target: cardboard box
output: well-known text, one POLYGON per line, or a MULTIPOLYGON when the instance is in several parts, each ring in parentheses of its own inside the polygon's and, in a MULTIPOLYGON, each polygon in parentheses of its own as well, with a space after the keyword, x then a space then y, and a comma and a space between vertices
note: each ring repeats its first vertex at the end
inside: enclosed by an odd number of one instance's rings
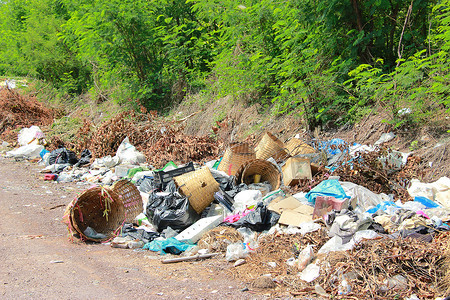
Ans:
POLYGON ((296 185, 300 179, 312 179, 312 176, 310 160, 309 158, 295 157, 290 157, 282 168, 283 178, 285 185, 290 186, 296 185))

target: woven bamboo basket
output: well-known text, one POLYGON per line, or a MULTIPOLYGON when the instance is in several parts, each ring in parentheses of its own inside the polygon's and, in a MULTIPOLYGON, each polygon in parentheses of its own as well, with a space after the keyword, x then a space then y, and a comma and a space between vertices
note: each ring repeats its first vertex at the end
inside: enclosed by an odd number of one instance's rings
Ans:
POLYGON ((136 216, 143 212, 143 204, 142 197, 139 191, 133 183, 127 179, 123 179, 114 183, 112 187, 112 191, 116 193, 120 198, 126 212, 126 217, 125 221, 130 223, 134 220, 136 216))
POLYGON ((279 188, 281 184, 281 173, 275 165, 268 161, 260 159, 256 159, 248 162, 241 166, 241 167, 236 174, 235 179, 236 184, 244 183, 249 184, 254 183, 255 179, 255 175, 260 175, 260 182, 268 181, 271 185, 273 191, 279 188))
POLYGON ((84 239, 98 242, 110 239, 114 236, 116 232, 122 225, 126 217, 126 212, 118 194, 107 188, 96 186, 85 191, 76 198, 70 210, 70 221, 73 228, 84 239), (97 239, 86 236, 84 233, 87 227, 91 227, 98 233, 104 234, 106 238, 97 239))
POLYGON ((284 148, 284 144, 275 136, 269 132, 266 132, 258 144, 255 149, 256 154, 256 158, 265 160, 272 157, 277 161, 288 157, 288 155, 284 148))
POLYGON ((246 162, 250 160, 256 159, 256 155, 253 149, 246 143, 234 145, 226 149, 226 151, 217 169, 226 173, 229 175, 235 175, 240 166, 246 162))
POLYGON ((183 174, 174 178, 175 184, 179 189, 182 194, 188 198, 191 206, 198 214, 202 213, 205 208, 209 206, 214 199, 214 193, 219 190, 219 183, 215 180, 210 171, 208 167, 204 167, 199 170, 183 174))
POLYGON ((303 154, 307 154, 316 153, 317 151, 312 147, 307 144, 301 140, 296 138, 292 138, 292 139, 285 143, 285 147, 290 156, 295 156, 303 154))

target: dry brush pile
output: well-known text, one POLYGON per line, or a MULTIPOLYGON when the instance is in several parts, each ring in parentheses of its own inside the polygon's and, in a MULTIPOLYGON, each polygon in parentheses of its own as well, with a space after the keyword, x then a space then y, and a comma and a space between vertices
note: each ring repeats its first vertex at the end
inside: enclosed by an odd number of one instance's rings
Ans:
POLYGON ((221 144, 214 139, 208 136, 197 137, 183 134, 183 125, 176 122, 169 122, 162 119, 153 114, 141 114, 133 112, 123 112, 95 127, 89 121, 85 120, 83 125, 79 128, 77 136, 79 137, 74 143, 65 143, 58 137, 53 138, 51 142, 55 148, 59 143, 80 153, 83 149, 88 149, 93 153, 93 157, 97 158, 109 155, 114 156, 121 142, 127 137, 133 145, 147 157, 147 162, 157 168, 164 166, 167 162, 172 161, 178 164, 185 163, 190 161, 201 162, 217 158, 221 144))
POLYGON ((0 138, 13 143, 17 141, 17 133, 15 130, 20 128, 27 127, 34 125, 41 126, 50 125, 53 121, 55 114, 54 110, 47 108, 41 103, 37 101, 36 97, 30 95, 26 96, 13 89, 4 88, 0 88, 0 138))

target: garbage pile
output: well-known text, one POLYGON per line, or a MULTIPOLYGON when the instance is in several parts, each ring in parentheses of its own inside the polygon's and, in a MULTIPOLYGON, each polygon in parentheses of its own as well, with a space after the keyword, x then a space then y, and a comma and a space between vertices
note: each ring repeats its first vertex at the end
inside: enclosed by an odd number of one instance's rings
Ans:
MULTIPOLYGON (((133 134, 111 144, 94 140, 78 158, 69 149, 61 148, 50 151, 36 149, 26 157, 40 156, 48 180, 85 182, 98 184, 81 194, 68 205, 64 217, 73 238, 101 242, 120 248, 140 248, 164 254, 180 255, 178 259, 163 260, 167 263, 220 256, 230 262, 230 273, 256 289, 272 288, 274 293, 286 287, 295 296, 314 294, 324 297, 390 299, 431 299, 445 295, 449 286, 448 261, 449 230, 450 212, 450 179, 444 176, 432 183, 420 182, 419 158, 410 153, 404 153, 383 148, 383 139, 376 145, 350 145, 339 139, 308 144, 295 136, 285 143, 267 131, 255 147, 245 143, 231 144, 224 152, 223 157, 217 157, 202 164, 200 158, 215 156, 218 148, 196 148, 180 162, 165 161, 188 145, 180 134, 169 127, 163 132, 159 126, 159 134, 153 132, 150 152, 141 152, 132 142, 133 134), (157 169, 149 164, 148 153, 153 154, 159 147, 167 149, 167 156, 162 156, 165 164, 157 169), (102 152, 108 144, 116 150, 102 152), (102 157, 92 157, 92 153, 104 153, 102 157)), ((17 149, 7 153, 12 156, 22 155, 17 149)), ((116 130, 121 129, 127 121, 121 121, 116 130)), ((107 136, 106 126, 102 132, 107 136)))

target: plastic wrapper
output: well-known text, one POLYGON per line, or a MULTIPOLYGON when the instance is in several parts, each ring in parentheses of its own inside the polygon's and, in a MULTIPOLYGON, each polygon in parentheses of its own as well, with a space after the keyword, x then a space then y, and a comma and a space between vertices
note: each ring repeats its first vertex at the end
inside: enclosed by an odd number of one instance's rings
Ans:
POLYGON ((157 227, 159 232, 160 232, 170 226, 173 229, 180 232, 196 222, 200 217, 190 205, 188 199, 175 193, 158 194, 154 193, 150 194, 148 203, 146 209, 146 214, 149 220, 157 227))
POLYGON ((297 262, 297 267, 299 271, 303 271, 311 261, 314 255, 313 247, 315 247, 312 245, 307 245, 299 254, 297 262))

